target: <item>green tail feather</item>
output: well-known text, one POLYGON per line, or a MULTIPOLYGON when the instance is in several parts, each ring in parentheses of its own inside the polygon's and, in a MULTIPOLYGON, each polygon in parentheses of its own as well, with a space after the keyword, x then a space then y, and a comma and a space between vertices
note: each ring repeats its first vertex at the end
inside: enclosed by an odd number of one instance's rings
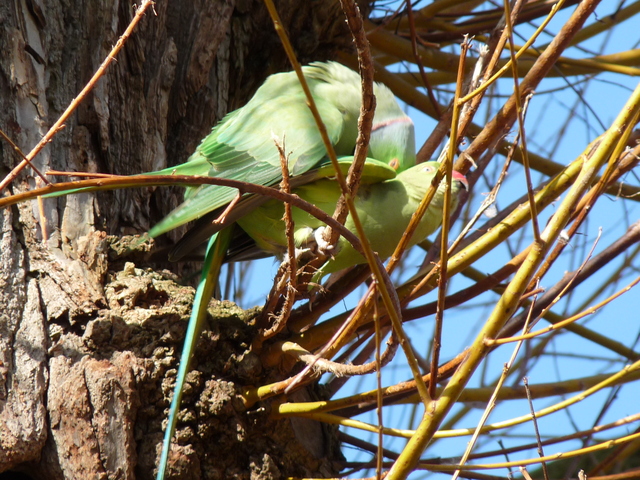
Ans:
POLYGON ((165 433, 160 461, 157 473, 157 480, 164 480, 170 449, 171 442, 175 429, 185 380, 189 367, 202 326, 207 314, 208 303, 216 288, 220 270, 230 241, 232 228, 228 228, 211 237, 208 244, 201 277, 196 293, 183 348, 172 401, 170 408, 167 427, 165 433))

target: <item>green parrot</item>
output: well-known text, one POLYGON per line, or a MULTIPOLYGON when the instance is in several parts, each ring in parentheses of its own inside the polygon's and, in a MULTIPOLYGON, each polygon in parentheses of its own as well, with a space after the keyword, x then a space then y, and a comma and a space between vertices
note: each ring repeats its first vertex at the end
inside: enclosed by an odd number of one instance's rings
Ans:
MULTIPOLYGON (((274 144, 274 136, 283 141, 289 160, 292 187, 316 180, 315 169, 328 162, 326 150, 295 72, 271 74, 245 106, 227 115, 201 143, 186 163, 154 173, 158 174, 205 175, 238 180, 261 185, 275 185, 282 180, 279 154, 274 144)), ((360 75, 348 68, 336 62, 316 62, 302 69, 337 156, 353 155, 357 134, 357 123, 362 99, 360 75)), ((206 216, 192 228, 178 244, 170 256, 170 260, 178 260, 204 242, 216 231, 233 222, 264 199, 249 196, 240 203, 225 224, 212 226, 211 219, 238 194, 234 188, 207 185, 186 190, 184 202, 150 230, 149 235, 155 237, 190 221, 206 216)), ((368 156, 388 164, 399 172, 415 165, 415 144, 413 123, 400 107, 392 93, 385 85, 375 83, 374 90, 377 102, 368 152, 368 156)))
MULTIPOLYGON (((381 259, 386 259, 392 254, 430 185, 440 163, 433 161, 417 165, 383 181, 379 178, 365 176, 355 198, 355 207, 373 251, 377 252, 381 259)), ((253 239, 258 248, 273 255, 284 256, 287 243, 283 219, 284 203, 272 199, 237 220, 237 224, 253 239)), ((331 215, 341 192, 338 183, 334 180, 326 178, 296 188, 293 193, 331 215)), ((291 212, 294 225, 294 239, 297 247, 322 242, 321 232, 325 224, 312 215, 294 207, 291 212)), ((413 234, 408 246, 413 246, 435 231, 441 225, 445 186, 444 181, 439 187, 432 201, 413 234)), ((365 258, 353 248, 351 244, 341 237, 332 256, 314 276, 314 281, 319 281, 324 275, 366 262, 365 258)), ((466 177, 454 170, 452 185, 453 210, 457 207, 459 191, 468 188, 466 177)), ((350 215, 345 222, 345 228, 357 233, 350 215)), ((368 168, 376 163, 374 159, 366 159, 368 168)), ((232 249, 229 260, 234 261, 232 249)))
MULTIPOLYGON (((320 135, 295 72, 272 74, 245 106, 227 115, 202 142, 187 162, 152 174, 169 174, 213 176, 269 186, 277 185, 282 179, 279 153, 274 143, 274 137, 283 143, 289 159, 290 185, 295 188, 335 175, 320 135)), ((193 220, 198 220, 173 249, 169 260, 178 260, 208 240, 203 269, 186 335, 169 414, 157 475, 158 480, 164 479, 171 441, 174 432, 185 379, 209 301, 215 289, 219 270, 231 239, 232 229, 228 227, 269 200, 263 196, 246 195, 226 214, 224 223, 211 223, 237 195, 237 190, 229 187, 203 185, 186 191, 184 202, 150 230, 149 235, 155 237, 193 220)), ((302 69, 337 156, 353 155, 358 130, 357 125, 362 98, 360 75, 336 62, 316 62, 302 69)), ((368 153, 380 162, 365 167, 364 177, 371 177, 371 182, 383 181, 415 165, 415 144, 413 123, 400 107, 392 93, 385 85, 375 83, 374 90, 377 102, 368 153)), ((340 164, 346 170, 352 158, 340 164)))

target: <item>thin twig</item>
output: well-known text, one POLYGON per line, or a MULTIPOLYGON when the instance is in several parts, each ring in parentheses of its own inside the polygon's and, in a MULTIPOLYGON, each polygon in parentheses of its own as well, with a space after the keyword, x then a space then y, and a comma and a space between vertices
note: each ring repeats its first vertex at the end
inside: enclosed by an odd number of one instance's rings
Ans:
MULTIPOLYGON (((516 345, 508 362, 503 367, 501 374, 479 422, 477 424, 471 439, 468 443, 464 453, 459 463, 460 466, 464 466, 471 456, 471 452, 479 437, 482 431, 482 427, 486 424, 490 414, 496 406, 499 393, 507 378, 509 372, 512 368, 515 362, 523 342, 519 341, 516 345)), ((523 328, 523 333, 526 334, 529 329, 529 321, 531 317, 530 314, 523 328)), ((456 470, 451 480, 456 480, 460 474, 460 470, 456 470)), ((526 395, 529 395, 528 390, 526 395)))
POLYGON ((444 311, 444 302, 446 297, 448 249, 448 235, 452 201, 451 190, 453 163, 453 158, 455 154, 456 145, 453 139, 457 138, 457 131, 460 112, 462 105, 457 101, 462 93, 462 80, 464 76, 464 69, 466 54, 471 45, 466 37, 461 47, 459 63, 458 80, 456 84, 456 91, 453 104, 453 111, 451 129, 451 137, 449 142, 448 157, 444 163, 446 170, 446 185, 443 203, 441 237, 440 274, 438 280, 438 307, 436 311, 432 350, 432 355, 430 368, 431 376, 429 387, 431 397, 435 399, 436 389, 436 381, 438 369, 444 311))
POLYGON ((413 52, 416 63, 418 66, 423 85, 426 89, 429 98, 436 114, 436 119, 439 120, 442 114, 440 106, 434 94, 424 68, 421 55, 419 53, 417 47, 417 37, 412 5, 412 0, 406 0, 407 12, 407 16, 410 29, 410 38, 413 52))
POLYGON ((58 183, 5 197, 0 198, 0 207, 9 206, 44 195, 56 193, 62 193, 79 190, 96 191, 124 188, 135 188, 147 185, 160 186, 191 186, 204 184, 231 187, 247 193, 262 195, 274 198, 283 202, 288 202, 315 217, 331 227, 339 230, 341 235, 364 257, 364 251, 360 239, 348 229, 337 222, 323 210, 305 201, 295 194, 287 194, 275 188, 225 178, 204 176, 176 175, 153 175, 115 176, 108 178, 102 178, 58 183))
MULTIPOLYGON (((294 223, 292 213, 292 205, 285 201, 283 220, 285 224, 285 236, 287 240, 287 255, 286 259, 274 280, 274 286, 270 294, 275 300, 285 291, 284 300, 279 313, 275 317, 271 327, 261 332, 261 341, 268 339, 280 332, 285 327, 295 301, 296 291, 297 264, 296 259, 296 251, 294 239, 294 223)), ((288 158, 285 151, 284 137, 281 143, 274 136, 274 142, 279 153, 282 178, 279 189, 287 194, 291 193, 289 178, 288 158)), ((270 308, 264 308, 261 317, 274 316, 270 308)), ((268 299, 266 305, 274 303, 268 299)))
MULTIPOLYGON (((227 216, 231 213, 242 198, 244 192, 240 189, 237 194, 234 198, 216 218, 212 222, 212 224, 223 224, 226 220, 227 216)), ((290 193, 289 191, 285 193, 290 193)))
MULTIPOLYGON (((46 243, 48 239, 47 228, 47 220, 44 207, 44 202, 42 197, 37 197, 37 202, 38 210, 40 221, 40 227, 42 238, 42 242, 46 243)), ((36 179, 36 186, 40 186, 42 182, 40 177, 36 179)))
MULTIPOLYGON (((299 345, 292 342, 284 342, 282 346, 282 352, 292 356, 301 361, 307 364, 306 369, 295 377, 304 377, 309 370, 324 373, 329 372, 339 377, 360 376, 369 374, 377 371, 388 364, 393 358, 397 349, 397 341, 395 342, 390 339, 387 343, 387 347, 384 353, 379 356, 376 360, 360 365, 353 365, 336 362, 323 358, 321 353, 314 354, 306 350, 299 345)), ((297 383, 294 380, 285 393, 297 383)))
MULTIPOLYGON (((376 454, 377 459, 376 470, 376 476, 377 480, 381 480, 383 464, 382 464, 384 439, 383 430, 384 432, 383 409, 382 382, 382 359, 380 353, 382 337, 382 329, 378 320, 378 312, 377 307, 378 303, 377 300, 374 304, 373 318, 375 329, 375 356, 376 370, 377 396, 376 400, 377 404, 378 436, 378 446, 376 454)), ((409 2, 412 0, 406 0, 409 2)))
POLYGON ((519 138, 522 146, 521 152, 525 175, 528 198, 531 206, 531 215, 534 241, 538 243, 541 242, 538 220, 537 210, 533 201, 534 195, 529 162, 524 121, 528 100, 534 94, 530 93, 524 97, 524 104, 520 93, 518 75, 518 68, 514 42, 513 37, 513 30, 510 12, 509 0, 504 0, 505 15, 506 23, 505 29, 508 33, 509 44, 510 46, 509 51, 511 59, 512 77, 514 84, 514 97, 516 108, 519 138))
MULTIPOLYGON (((529 388, 528 382, 528 378, 524 376, 523 380, 523 384, 527 393, 527 398, 529 406, 536 439, 537 445, 537 450, 540 457, 544 458, 544 453, 541 441, 535 409, 533 405, 533 401, 529 388)), ((545 480, 549 480, 549 473, 547 469, 546 462, 542 460, 541 464, 545 480)))
MULTIPOLYGON (((362 91, 362 103, 358 123, 358 135, 356 141, 353 162, 349 170, 346 181, 349 194, 353 199, 356 195, 362 172, 367 156, 367 152, 372 128, 376 105, 376 99, 374 95, 374 73, 373 62, 361 15, 357 4, 352 0, 341 0, 341 5, 354 40, 358 57, 362 91)), ((345 222, 348 211, 346 202, 341 195, 333 217, 341 223, 345 222)), ((334 244, 338 238, 333 238, 325 231, 325 239, 334 244)))
POLYGON ((5 141, 9 143, 16 153, 22 158, 25 163, 26 161, 36 174, 46 184, 50 183, 46 178, 39 170, 23 152, 17 144, 0 128, 0 135, 5 141))
POLYGON ((539 331, 533 332, 518 336, 513 337, 509 337, 491 341, 495 345, 534 338, 541 335, 557 330, 565 328, 572 323, 596 312, 603 307, 627 292, 639 283, 640 283, 640 276, 634 279, 631 283, 599 303, 561 321, 539 331))

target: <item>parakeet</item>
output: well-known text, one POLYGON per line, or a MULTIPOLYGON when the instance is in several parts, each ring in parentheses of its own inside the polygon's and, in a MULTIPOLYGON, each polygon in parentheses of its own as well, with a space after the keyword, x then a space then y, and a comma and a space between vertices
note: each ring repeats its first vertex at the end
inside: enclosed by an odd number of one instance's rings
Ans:
MULTIPOLYGON (((272 74, 244 107, 227 115, 202 142, 186 163, 154 173, 167 174, 206 175, 239 180, 262 185, 275 185, 282 179, 279 154, 274 144, 274 136, 282 142, 289 157, 289 170, 292 177, 292 187, 316 180, 313 170, 327 162, 326 150, 295 72, 272 74)), ((353 155, 357 134, 357 123, 362 98, 360 76, 345 66, 334 62, 323 63, 317 62, 302 69, 337 155, 353 155)), ((377 102, 369 147, 368 156, 388 164, 399 172, 415 165, 415 144, 413 123, 400 107, 392 93, 385 85, 375 83, 374 90, 377 102)), ((150 230, 150 236, 155 237, 188 222, 199 218, 228 204, 237 194, 237 190, 227 187, 205 185, 187 190, 183 203, 150 230)), ((172 253, 170 260, 177 260, 208 239, 220 226, 211 227, 211 220, 205 219, 188 232, 172 253)), ((246 206, 237 210, 241 214, 253 207, 246 206)), ((263 200, 253 197, 255 203, 263 200)), ((232 215, 229 224, 236 219, 232 215)))
MULTIPOLYGON (((283 145, 288 157, 291 188, 295 188, 335 174, 328 160, 327 153, 296 74, 292 72, 271 75, 244 107, 227 115, 202 142, 186 163, 154 173, 159 174, 206 175, 270 186, 278 184, 282 177, 279 153, 274 142, 275 137, 283 145)), ((171 405, 157 476, 158 480, 163 480, 185 377, 208 302, 214 289, 218 271, 232 233, 228 226, 269 200, 259 196, 245 196, 227 215, 224 223, 212 223, 225 206, 237 196, 237 190, 227 187, 205 185, 187 189, 184 202, 148 232, 155 237, 193 220, 199 219, 173 250, 170 259, 177 260, 209 239, 201 279, 197 289, 171 405)), ((353 155, 358 129, 357 124, 362 98, 359 74, 335 62, 322 63, 316 62, 302 69, 337 156, 353 155)), ((415 165, 415 144, 413 122, 400 108, 389 88, 375 83, 374 90, 377 102, 369 146, 369 155, 383 163, 366 166, 364 176, 374 182, 380 182, 415 165)))
MULTIPOLYGON (((367 237, 373 249, 383 260, 391 255, 430 185, 433 177, 440 166, 439 162, 427 162, 412 167, 387 180, 372 183, 366 179, 361 185, 355 198, 355 206, 367 237)), ((270 200, 238 220, 237 224, 254 240, 259 248, 279 257, 285 253, 287 243, 283 219, 284 207, 281 201, 270 200)), ((326 178, 296 188, 293 193, 332 215, 340 193, 340 188, 336 181, 326 178)), ((441 225, 445 186, 444 181, 439 187, 431 203, 414 232, 409 245, 413 246, 435 231, 441 225)), ((335 254, 314 277, 318 281, 323 276, 367 261, 342 237, 338 243, 335 254)), ((294 226, 294 236, 297 246, 302 246, 316 237, 316 230, 325 226, 321 221, 309 214, 294 207, 292 211, 294 226)), ((457 206, 459 190, 468 188, 466 178, 454 170, 452 186, 453 209, 457 206)), ((356 233, 351 216, 344 224, 348 229, 356 233)), ((373 164, 374 160, 368 159, 367 164, 373 164)))

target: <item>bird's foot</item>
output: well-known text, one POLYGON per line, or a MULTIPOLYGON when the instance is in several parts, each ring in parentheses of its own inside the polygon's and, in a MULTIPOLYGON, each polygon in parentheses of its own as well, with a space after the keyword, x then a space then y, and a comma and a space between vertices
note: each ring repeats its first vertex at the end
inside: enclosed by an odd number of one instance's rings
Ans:
POLYGON ((335 245, 331 244, 324 239, 324 234, 326 227, 318 227, 313 233, 314 239, 317 247, 317 251, 319 255, 329 256, 333 257, 336 253, 335 245))

